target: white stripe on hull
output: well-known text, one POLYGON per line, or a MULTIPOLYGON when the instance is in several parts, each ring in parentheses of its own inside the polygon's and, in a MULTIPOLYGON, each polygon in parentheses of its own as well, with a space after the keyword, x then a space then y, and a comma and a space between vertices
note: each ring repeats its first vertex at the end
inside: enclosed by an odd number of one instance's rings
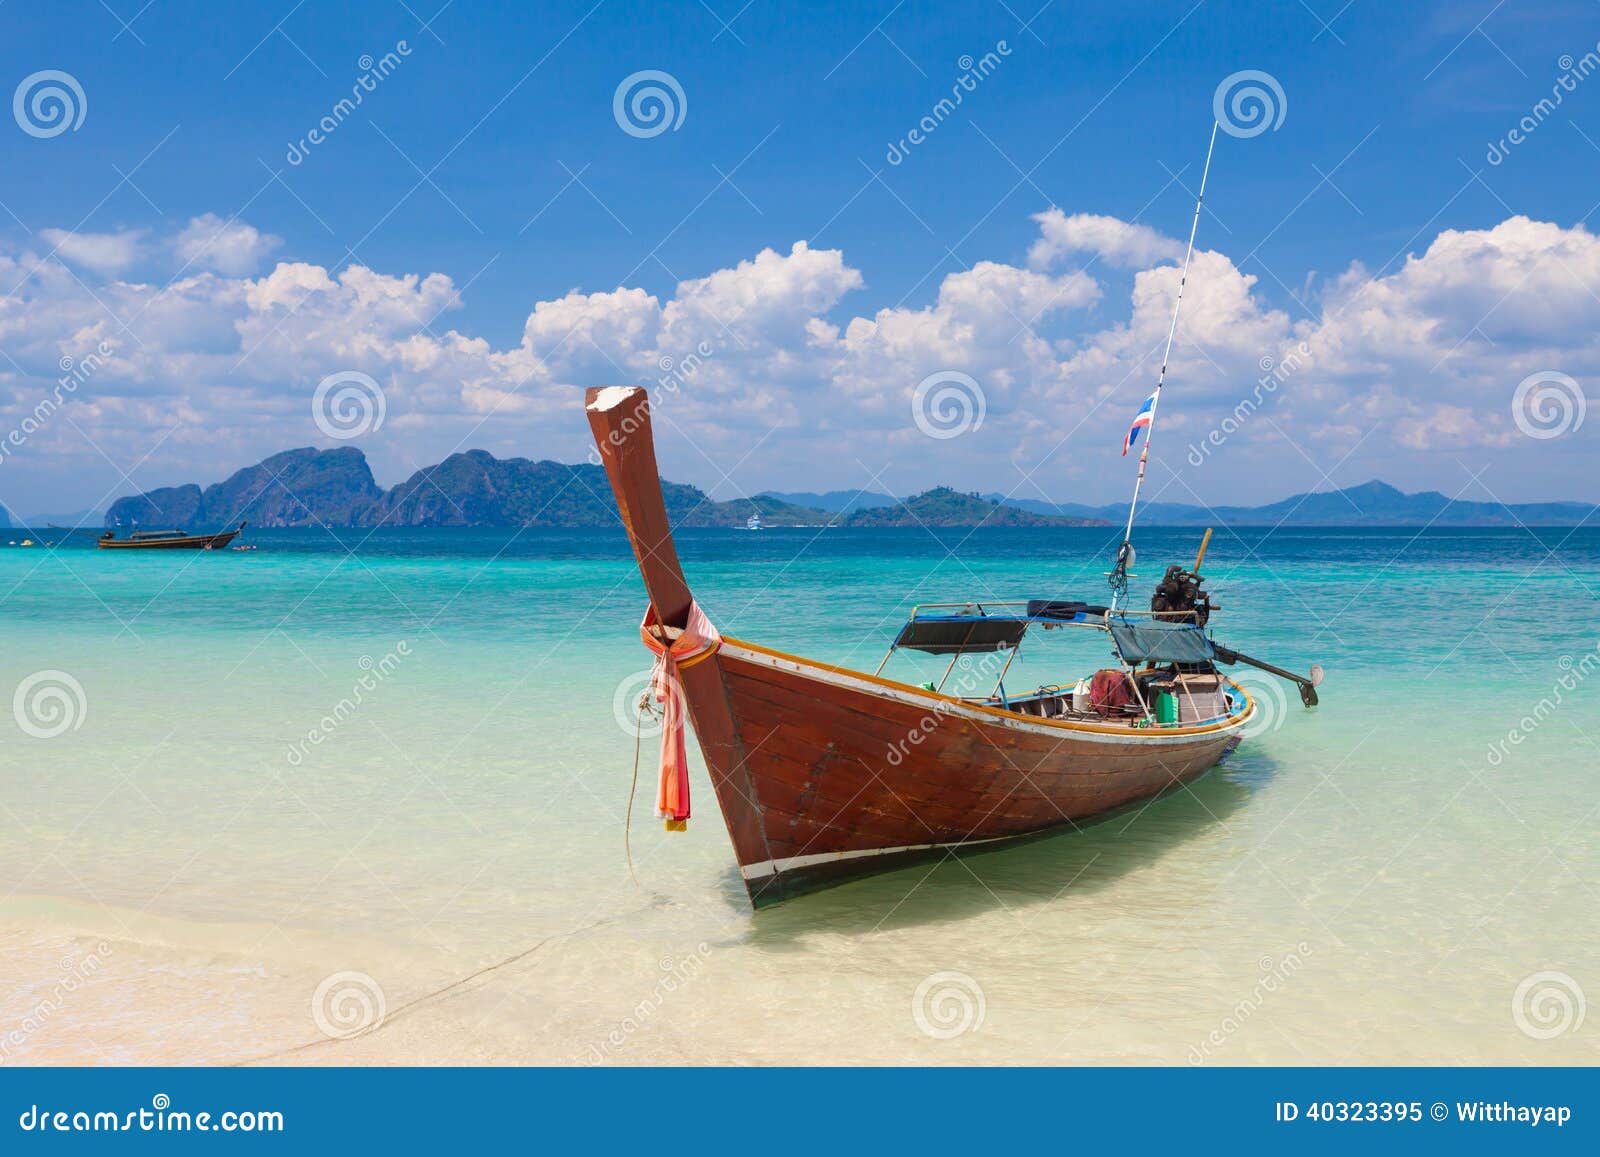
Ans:
POLYGON ((769 860, 740 868, 746 881, 765 878, 783 872, 824 863, 869 857, 953 847, 966 847, 1018 838, 1010 835, 980 839, 973 839, 943 843, 934 843, 882 848, 850 850, 812 854, 769 860))

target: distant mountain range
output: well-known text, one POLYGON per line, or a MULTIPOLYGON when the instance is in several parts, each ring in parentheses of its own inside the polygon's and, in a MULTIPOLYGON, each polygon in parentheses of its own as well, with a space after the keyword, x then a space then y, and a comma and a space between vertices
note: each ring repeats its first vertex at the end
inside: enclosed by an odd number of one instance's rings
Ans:
MULTIPOLYGON (((1598 508, 1592 504, 1567 502, 1505 504, 1452 499, 1434 490, 1410 494, 1375 479, 1358 486, 1333 491, 1302 493, 1264 506, 1206 506, 1154 501, 1140 507, 1140 521, 1148 525, 1307 526, 1572 526, 1596 516, 1598 508)), ((1011 498, 1004 501, 1023 510, 1119 520, 1126 519, 1126 503, 1097 506, 1011 498)), ((1005 496, 993 493, 985 497, 998 502, 1005 496)))
MULTIPOLYGON (((104 519, 103 513, 92 509, 85 509, 72 512, 49 512, 32 514, 22 518, 11 515, 11 525, 30 528, 44 528, 48 526, 75 528, 90 528, 98 526, 104 519)), ((0 525, 5 525, 2 519, 0 525)))
MULTIPOLYGON (((766 491, 760 495, 832 513, 849 513, 856 510, 897 505, 902 500, 889 495, 871 491, 855 490, 835 490, 826 492, 786 492, 766 491)), ((999 501, 1001 497, 990 495, 990 501, 999 501)))
MULTIPOLYGON (((479 449, 456 454, 387 490, 376 483, 363 453, 355 447, 307 448, 284 451, 208 487, 191 483, 118 499, 106 513, 107 526, 219 527, 243 520, 259 526, 603 526, 617 523, 616 505, 601 466, 497 457, 479 449)), ((874 491, 766 492, 744 499, 713 501, 696 486, 662 481, 668 512, 677 526, 737 528, 758 512, 766 526, 1056 526, 1117 524, 1126 516, 1126 504, 1092 505, 969 493, 942 486, 905 499, 874 491)), ((1600 507, 1574 502, 1508 504, 1453 500, 1435 491, 1407 494, 1379 480, 1343 490, 1299 494, 1264 506, 1212 506, 1153 501, 1140 508, 1145 525, 1310 526, 1572 526, 1600 513, 1600 507)))
MULTIPOLYGON (((1567 502, 1504 504, 1450 499, 1436 490, 1409 494, 1376 479, 1362 485, 1334 491, 1301 493, 1264 506, 1207 506, 1167 502, 1147 502, 1140 507, 1140 521, 1147 525, 1306 526, 1573 526, 1591 519, 1600 527, 1600 508, 1587 503, 1567 502)), ((986 500, 1038 514, 1066 516, 1119 523, 1128 515, 1126 502, 1100 505, 1015 498, 997 492, 981 495, 986 500)), ((821 493, 766 492, 771 498, 808 504, 823 510, 867 509, 896 503, 900 500, 879 492, 846 490, 821 493)))
MULTIPOLYGON (((305 448, 282 452, 206 487, 191 483, 118 499, 107 511, 107 525, 176 528, 223 527, 243 520, 258 526, 530 526, 585 527, 618 524, 617 508, 602 466, 499 458, 479 449, 457 454, 386 491, 376 483, 363 454, 352 446, 328 450, 305 448)), ((1042 526, 1099 525, 1098 519, 1029 511, 944 487, 870 509, 841 514, 767 495, 715 502, 696 486, 662 481, 667 510, 675 525, 691 527, 742 527, 754 513, 768 526, 976 526, 1042 526)))
POLYGON ((1017 506, 998 503, 976 493, 964 493, 942 486, 916 496, 871 506, 854 505, 849 513, 826 512, 825 516, 834 525, 872 527, 1064 526, 1091 526, 1108 525, 1105 519, 1026 510, 1017 506))

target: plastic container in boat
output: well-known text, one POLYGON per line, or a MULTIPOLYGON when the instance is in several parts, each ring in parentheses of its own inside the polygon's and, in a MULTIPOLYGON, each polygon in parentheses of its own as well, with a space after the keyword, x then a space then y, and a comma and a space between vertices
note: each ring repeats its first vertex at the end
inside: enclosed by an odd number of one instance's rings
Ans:
POLYGON ((1162 726, 1175 725, 1178 720, 1178 705, 1175 696, 1169 692, 1162 692, 1156 697, 1155 706, 1155 715, 1157 724, 1162 726))
POLYGON ((1071 696, 1072 709, 1079 713, 1089 713, 1092 709, 1088 681, 1080 679, 1075 686, 1071 696))

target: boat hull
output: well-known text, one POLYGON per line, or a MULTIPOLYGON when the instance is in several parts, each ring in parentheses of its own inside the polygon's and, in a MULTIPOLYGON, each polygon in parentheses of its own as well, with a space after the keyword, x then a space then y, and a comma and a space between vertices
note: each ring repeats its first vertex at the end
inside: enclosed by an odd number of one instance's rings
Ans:
POLYGON ((1253 705, 1219 726, 1152 729, 1041 720, 970 703, 726 638, 715 655, 682 671, 684 694, 751 901, 758 909, 824 887, 955 850, 989 846, 1077 824, 1192 782, 1236 747, 1253 705))
POLYGON ((105 539, 98 540, 98 546, 102 549, 165 550, 185 550, 222 549, 228 546, 241 531, 236 530, 212 535, 199 535, 167 540, 148 540, 144 541, 105 539))

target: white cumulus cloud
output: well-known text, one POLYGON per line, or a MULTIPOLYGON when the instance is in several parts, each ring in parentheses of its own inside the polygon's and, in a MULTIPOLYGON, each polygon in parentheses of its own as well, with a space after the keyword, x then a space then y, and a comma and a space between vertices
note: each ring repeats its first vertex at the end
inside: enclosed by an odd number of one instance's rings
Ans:
POLYGON ((175 251, 186 266, 240 277, 255 272, 267 256, 282 245, 281 238, 260 231, 241 221, 226 221, 214 214, 208 213, 192 219, 174 240, 175 251))
POLYGON ((53 252, 67 263, 103 276, 113 276, 125 272, 137 262, 141 254, 141 242, 145 235, 144 230, 128 230, 111 233, 79 232, 51 228, 40 231, 41 238, 52 247, 53 252))
POLYGON ((1115 217, 1082 213, 1067 215, 1057 207, 1032 217, 1040 227, 1041 237, 1029 248, 1028 263, 1035 268, 1047 268, 1066 254, 1087 252, 1097 255, 1114 268, 1143 268, 1159 262, 1182 260, 1184 244, 1145 225, 1124 221, 1115 217))
MULTIPOLYGON (((1110 500, 1126 490, 1114 457, 1130 415, 1155 382, 1179 279, 1179 243, 1139 224, 1055 210, 1042 214, 1026 267, 988 259, 946 274, 929 301, 872 308, 866 278, 844 252, 794 241, 661 289, 586 287, 530 304, 520 341, 504 348, 453 325, 464 305, 451 277, 285 262, 257 271, 277 238, 206 214, 164 240, 134 232, 40 234, 55 251, 0 246, 0 277, 17 289, 0 302, 1 428, 20 427, 59 378, 61 360, 110 351, 59 412, 4 459, 0 487, 127 489, 102 454, 148 483, 211 479, 284 447, 318 441, 309 399, 323 376, 351 369, 371 375, 387 392, 387 422, 361 445, 387 482, 464 447, 577 461, 586 453, 579 386, 658 382, 665 470, 705 484, 743 460, 735 486, 811 488, 865 483, 863 468, 893 467, 878 485, 899 490, 940 483, 1110 500), (910 407, 918 382, 943 370, 971 375, 983 392, 988 416, 973 434, 935 443, 918 432, 910 407), (123 275, 160 248, 187 262, 170 283, 125 280, 123 275), (1067 252, 1093 253, 1134 276, 1101 283, 1094 268, 1060 270, 1067 252)), ((1578 497, 1598 424, 1539 443, 1518 434, 1509 407, 1517 383, 1531 373, 1557 369, 1584 383, 1600 377, 1600 240, 1582 227, 1512 217, 1489 228, 1441 231, 1426 248, 1376 273, 1354 264, 1294 313, 1266 297, 1262 280, 1215 249, 1194 254, 1155 455, 1168 498, 1263 499, 1324 484, 1318 469, 1431 484, 1469 450, 1502 454, 1520 483, 1578 497), (1185 475, 1184 448, 1227 426, 1227 442, 1185 475), (1263 391, 1267 366, 1294 367, 1263 391)))

